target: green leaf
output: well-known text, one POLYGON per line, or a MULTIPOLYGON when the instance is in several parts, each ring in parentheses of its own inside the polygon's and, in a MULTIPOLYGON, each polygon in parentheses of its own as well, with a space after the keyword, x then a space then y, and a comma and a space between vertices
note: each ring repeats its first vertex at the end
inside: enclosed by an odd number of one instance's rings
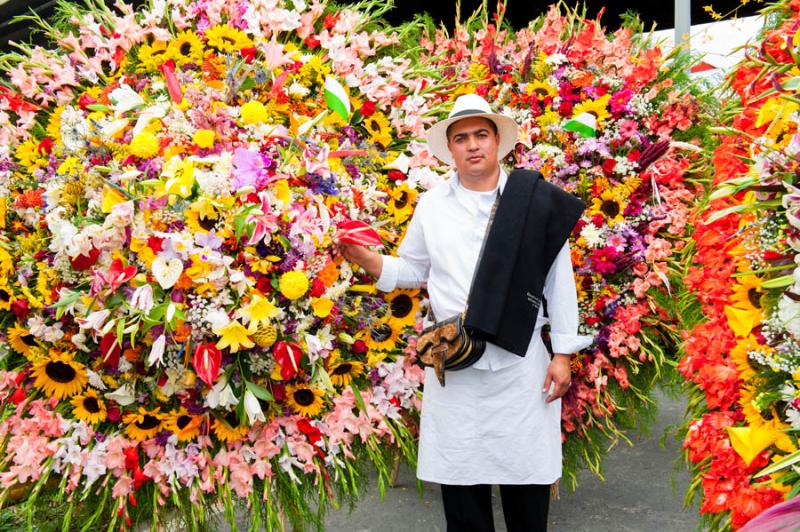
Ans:
POLYGON ((741 204, 728 208, 718 211, 711 215, 704 223, 709 224, 721 219, 730 214, 745 210, 752 206, 745 204, 741 204))
POLYGON ((784 457, 766 468, 758 472, 755 476, 755 478, 769 475, 800 462, 800 450, 784 457))
POLYGON ((359 390, 355 384, 351 382, 350 386, 354 393, 355 399, 357 404, 362 412, 367 413, 367 409, 359 390))
POLYGON ((97 104, 91 104, 86 106, 86 108, 92 111, 98 111, 102 112, 111 110, 111 107, 108 106, 103 104, 99 104, 95 103, 97 104))
POLYGON ((117 341, 121 347, 123 345, 124 335, 125 323, 124 319, 120 319, 117 323, 116 330, 117 341))
POLYGON ((251 381, 245 381, 245 385, 250 392, 258 398, 270 402, 274 402, 274 398, 270 392, 265 388, 251 381))
POLYGON ((796 76, 785 81, 782 85, 784 89, 791 90, 795 90, 800 89, 800 76, 796 76))
POLYGON ((793 275, 786 275, 779 277, 762 282, 762 287, 768 289, 781 288, 789 286, 793 284, 794 280, 793 275))

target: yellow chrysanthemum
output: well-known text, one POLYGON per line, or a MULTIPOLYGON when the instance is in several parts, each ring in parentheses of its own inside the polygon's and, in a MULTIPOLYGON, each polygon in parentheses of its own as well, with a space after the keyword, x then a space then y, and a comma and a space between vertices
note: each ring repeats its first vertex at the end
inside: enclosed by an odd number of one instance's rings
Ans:
POLYGON ((322 410, 324 406, 324 391, 312 387, 306 384, 300 384, 296 385, 288 385, 286 391, 286 404, 299 414, 310 418, 319 414, 322 410))
POLYGON ((290 300, 296 300, 303 296, 307 291, 309 287, 309 281, 304 272, 296 271, 291 271, 282 274, 279 280, 279 290, 283 296, 290 300))
POLYGON ((127 413, 123 418, 125 425, 124 433, 129 437, 138 441, 142 441, 153 437, 164 428, 163 424, 164 414, 160 412, 159 408, 148 410, 140 406, 137 413, 127 413))
POLYGON ((91 388, 84 393, 79 395, 75 395, 70 401, 73 406, 73 416, 77 419, 92 425, 96 425, 106 420, 107 414, 105 402, 98 398, 97 392, 91 388))
POLYGON ((152 133, 148 131, 142 131, 132 138, 129 148, 130 153, 135 156, 142 159, 151 158, 158 154, 160 149, 158 138, 152 133))
POLYGON ((46 358, 38 362, 33 366, 32 375, 34 379, 34 387, 42 391, 49 397, 55 397, 59 400, 79 394, 88 381, 85 365, 75 361, 69 352, 53 352, 46 358))
POLYGON ((240 29, 224 24, 219 24, 207 30, 204 35, 209 46, 220 52, 227 53, 235 53, 244 48, 248 48, 253 46, 251 39, 240 29))
POLYGON ((192 140, 197 146, 201 148, 208 149, 213 148, 215 139, 215 133, 213 130, 205 129, 199 129, 193 136, 192 140))
POLYGON ((241 106, 240 113, 241 119, 244 124, 256 124, 266 122, 269 117, 269 113, 263 103, 255 100, 248 102, 241 106))

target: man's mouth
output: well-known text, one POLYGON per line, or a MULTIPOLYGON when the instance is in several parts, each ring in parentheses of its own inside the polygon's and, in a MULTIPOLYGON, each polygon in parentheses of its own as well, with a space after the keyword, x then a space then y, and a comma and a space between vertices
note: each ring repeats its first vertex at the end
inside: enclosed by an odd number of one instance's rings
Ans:
POLYGON ((468 161, 472 163, 478 162, 479 161, 483 159, 483 156, 479 155, 475 155, 468 158, 468 161))

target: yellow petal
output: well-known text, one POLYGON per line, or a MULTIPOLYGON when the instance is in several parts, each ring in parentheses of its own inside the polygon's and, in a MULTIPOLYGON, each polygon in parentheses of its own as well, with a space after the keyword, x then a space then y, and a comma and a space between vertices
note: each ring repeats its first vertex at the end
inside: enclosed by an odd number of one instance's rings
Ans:
POLYGON ((334 305, 333 301, 328 298, 317 298, 312 301, 312 307, 316 316, 320 318, 324 318, 330 315, 330 313, 334 305))
POLYGON ((105 213, 111 213, 113 206, 126 201, 126 197, 117 190, 109 185, 105 185, 102 192, 102 197, 101 210, 105 213))
POLYGON ((727 317, 729 327, 738 337, 745 337, 760 323, 762 318, 760 310, 756 309, 743 309, 727 305, 724 310, 727 317))
POLYGON ((729 427, 727 428, 732 445, 734 449, 742 458, 748 466, 765 449, 774 443, 779 434, 773 429, 767 426, 757 427, 748 426, 746 427, 729 427))
POLYGON ((282 202, 286 205, 288 204, 291 198, 291 192, 287 180, 280 180, 275 183, 275 192, 276 198, 282 202))

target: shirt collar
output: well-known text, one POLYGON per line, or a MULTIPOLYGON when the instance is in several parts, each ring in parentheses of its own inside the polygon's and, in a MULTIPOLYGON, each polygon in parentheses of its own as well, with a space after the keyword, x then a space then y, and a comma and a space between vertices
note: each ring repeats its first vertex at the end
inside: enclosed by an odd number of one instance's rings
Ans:
MULTIPOLYGON (((451 178, 449 180, 449 193, 455 193, 456 190, 459 184, 459 178, 456 170, 453 170, 451 178)), ((507 181, 507 174, 501 164, 500 168, 500 172, 498 182, 499 190, 500 194, 502 194, 507 181)))

